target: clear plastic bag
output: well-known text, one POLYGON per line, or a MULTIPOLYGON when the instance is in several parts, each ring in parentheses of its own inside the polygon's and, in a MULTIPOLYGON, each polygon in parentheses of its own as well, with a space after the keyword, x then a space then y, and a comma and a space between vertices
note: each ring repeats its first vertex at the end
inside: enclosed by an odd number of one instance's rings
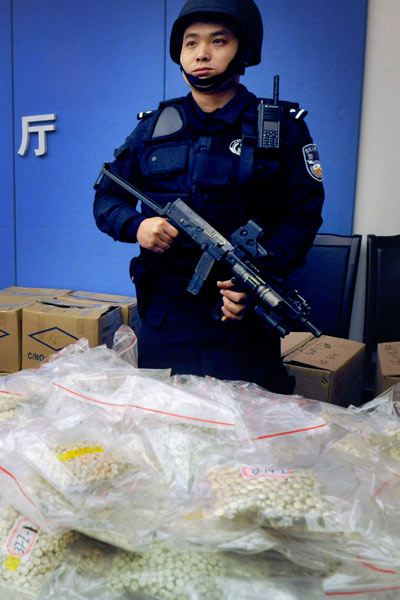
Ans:
POLYGON ((380 600, 392 600, 400 598, 400 565, 390 568, 381 568, 371 563, 360 560, 359 561, 345 564, 340 566, 336 571, 324 579, 323 586, 326 597, 338 598, 350 596, 367 600, 373 599, 380 600))
POLYGON ((207 454, 219 448, 221 453, 237 441, 234 432, 230 430, 201 427, 184 422, 175 424, 147 423, 146 428, 142 428, 142 434, 146 436, 148 443, 152 448, 159 464, 171 487, 179 494, 184 494, 191 498, 193 484, 199 467, 207 454))
MULTIPOLYGON (((4 500, 10 503, 20 512, 26 515, 48 533, 55 535, 71 530, 78 531, 99 540, 130 551, 140 551, 149 547, 176 512, 182 501, 179 497, 171 498, 171 495, 165 495, 162 486, 150 486, 146 489, 130 488, 130 493, 120 494, 119 500, 92 507, 81 506, 70 502, 33 469, 30 465, 14 454, 6 460, 3 458, 0 465, 0 475, 1 493, 4 500)), ((156 481, 160 485, 160 478, 156 481)))
MULTIPOLYGON (((27 401, 26 395, 13 393, 0 389, 0 421, 2 421, 14 417, 16 413, 22 404, 27 401)), ((0 383, 4 385, 4 381, 0 383)))
MULTIPOLYGON (((29 396, 14 416, 1 424, 0 449, 0 489, 7 501, 46 531, 57 534, 73 529, 126 551, 152 556, 161 541, 170 545, 166 554, 175 565, 179 556, 201 551, 205 564, 223 551, 230 551, 243 568, 237 580, 227 569, 211 580, 222 598, 231 600, 235 582, 237 597, 262 598, 266 589, 274 600, 281 591, 291 597, 293 580, 285 582, 286 574, 279 574, 280 582, 254 577, 250 588, 252 568, 272 548, 301 568, 328 572, 347 560, 355 564, 359 557, 380 569, 391 569, 400 555, 399 473, 396 455, 400 419, 377 405, 366 412, 334 406, 294 396, 273 395, 253 384, 187 376, 169 377, 168 370, 138 370, 132 362, 132 332, 123 329, 112 350, 101 346, 90 350, 83 340, 37 369, 5 378, 5 392, 29 396)), ((111 600, 117 594, 153 595, 159 593, 135 580, 135 585, 109 591, 111 600)), ((186 581, 189 600, 201 599, 202 589, 186 581)), ((156 582, 152 568, 150 580, 156 582)))
MULTIPOLYGON (((179 376, 181 385, 194 387, 198 380, 198 389, 211 398, 227 398, 237 406, 249 435, 249 441, 254 442, 258 451, 268 456, 274 455, 277 459, 282 458, 289 459, 296 456, 300 453, 307 454, 325 452, 346 433, 325 419, 321 406, 323 403, 294 395, 290 396, 273 393, 266 390, 255 384, 241 381, 221 381, 211 378, 202 379, 189 376, 179 376)), ((178 376, 174 376, 171 380, 176 380, 178 376)))
POLYGON ((347 452, 365 461, 368 461, 371 465, 379 463, 391 467, 396 468, 400 460, 400 419, 392 415, 388 415, 378 410, 370 412, 348 411, 345 415, 331 414, 328 418, 344 429, 346 434, 342 439, 336 442, 335 448, 339 448, 342 452, 347 452))
POLYGON ((114 336, 113 343, 113 349, 117 357, 124 360, 134 367, 138 368, 138 344, 137 337, 133 330, 128 326, 124 324, 119 327, 114 336))
POLYGON ((359 572, 361 564, 365 567, 364 572, 365 579, 374 574, 400 573, 400 566, 398 542, 398 537, 387 532, 383 531, 369 537, 359 533, 322 535, 314 532, 298 532, 269 529, 269 533, 275 541, 275 550, 304 569, 318 570, 325 573, 326 578, 338 573, 359 572))
POLYGON ((147 490, 150 485, 156 486, 155 479, 160 482, 161 477, 150 464, 141 439, 133 434, 128 437, 116 435, 105 419, 86 419, 84 411, 75 415, 73 421, 61 419, 51 421, 44 418, 35 420, 30 427, 18 433, 16 439, 19 455, 32 466, 50 486, 54 488, 70 502, 80 508, 97 507, 104 507, 115 502, 122 502, 131 495, 130 490, 134 488, 147 490))
POLYGON ((73 366, 75 361, 80 361, 89 351, 88 340, 82 339, 75 343, 50 356, 46 362, 40 364, 39 368, 22 370, 3 378, 1 385, 2 392, 21 397, 23 401, 23 406, 27 415, 35 413, 37 407, 47 400, 53 389, 52 383, 55 376, 69 372, 73 366))
POLYGON ((231 520, 218 517, 206 510, 204 507, 196 511, 179 514, 175 520, 171 522, 170 526, 166 532, 166 539, 171 546, 182 551, 193 549, 213 553, 220 551, 227 551, 245 555, 258 554, 274 549, 278 546, 276 540, 264 529, 254 522, 239 518, 231 520))
POLYGON ((398 417, 400 416, 400 384, 395 384, 378 396, 370 401, 358 407, 350 407, 356 412, 365 414, 366 413, 376 413, 389 416, 398 417))
POLYGON ((244 426, 238 410, 234 403, 218 402, 197 395, 142 373, 138 372, 111 382, 117 386, 111 390, 106 380, 102 389, 97 385, 95 389, 87 390, 93 382, 88 377, 75 375, 64 379, 55 381, 54 385, 72 399, 111 411, 116 415, 120 415, 121 420, 127 420, 139 427, 146 427, 155 422, 166 424, 184 423, 207 429, 223 430, 233 432, 234 437, 241 439, 245 438, 247 431, 244 426))
POLYGON ((14 451, 10 456, 11 465, 8 471, 5 494, 17 502, 19 507, 37 520, 48 531, 59 531, 60 527, 67 527, 128 550, 140 550, 147 547, 178 511, 182 511, 186 498, 174 492, 155 459, 150 456, 141 438, 132 432, 128 435, 113 431, 106 419, 87 420, 82 412, 69 419, 50 422, 42 418, 17 435, 18 452, 14 451))
POLYGON ((266 554, 255 557, 241 557, 227 553, 210 554, 192 550, 183 553, 172 549, 162 543, 155 543, 149 551, 142 554, 129 553, 83 539, 71 546, 63 562, 56 570, 51 580, 47 581, 38 600, 126 600, 130 599, 145 600, 233 600, 231 598, 268 600, 281 598, 287 600, 316 600, 322 597, 322 579, 318 574, 303 571, 281 557, 266 554))
POLYGON ((240 557, 234 554, 222 553, 209 554, 193 550, 183 553, 171 549, 162 544, 155 544, 149 552, 142 555, 136 555, 119 553, 115 557, 110 571, 108 584, 112 591, 121 592, 128 590, 164 600, 232 600, 232 598, 263 600, 274 598, 300 599, 305 597, 309 600, 321 598, 322 585, 319 579, 308 579, 294 576, 292 580, 288 577, 277 576, 270 573, 268 556, 240 557), (310 595, 304 596, 298 594, 309 590, 310 595))
POLYGON ((239 581, 234 577, 227 577, 219 583, 223 589, 223 596, 224 600, 231 600, 233 597, 236 600, 305 600, 321 600, 324 596, 321 578, 306 576, 302 577, 273 577, 266 580, 265 578, 255 579, 247 582, 239 581))
POLYGON ((89 348, 88 340, 82 339, 52 355, 36 369, 26 369, 6 377, 2 382, 2 388, 7 392, 24 395, 36 403, 46 401, 53 390, 53 381, 75 372, 82 373, 86 371, 96 372, 98 376, 103 376, 104 372, 116 369, 126 374, 138 371, 132 365, 122 358, 129 356, 130 348, 120 341, 118 346, 121 356, 115 351, 103 346, 89 348))
POLYGON ((42 587, 38 600, 119 600, 120 596, 112 593, 110 589, 106 589, 106 574, 110 567, 111 561, 117 549, 104 545, 84 536, 80 536, 78 540, 70 546, 64 559, 54 572, 52 577, 46 581, 42 587))
POLYGON ((241 520, 260 527, 297 532, 317 532, 322 535, 359 533, 370 537, 381 530, 384 520, 371 495, 370 476, 359 464, 349 461, 344 463, 338 454, 331 452, 322 456, 312 455, 307 457, 300 454, 294 461, 276 464, 273 456, 270 462, 249 448, 247 453, 231 453, 230 457, 213 455, 204 459, 203 472, 199 471, 197 482, 198 496, 203 495, 204 508, 202 513, 207 519, 229 521, 241 520))
POLYGON ((3 454, 0 459, 0 482, 1 496, 4 502, 11 505, 21 513, 25 515, 47 532, 56 535, 71 529, 76 517, 76 512, 71 504, 42 478, 17 452, 13 452, 7 455, 3 454))
POLYGON ((67 552, 68 546, 80 536, 73 532, 67 532, 55 537, 48 534, 28 518, 19 513, 10 506, 6 506, 1 509, 0 518, 0 562, 2 566, 0 570, 0 592, 2 600, 11 600, 18 599, 36 600, 45 581, 51 577, 55 569, 63 560, 67 552))

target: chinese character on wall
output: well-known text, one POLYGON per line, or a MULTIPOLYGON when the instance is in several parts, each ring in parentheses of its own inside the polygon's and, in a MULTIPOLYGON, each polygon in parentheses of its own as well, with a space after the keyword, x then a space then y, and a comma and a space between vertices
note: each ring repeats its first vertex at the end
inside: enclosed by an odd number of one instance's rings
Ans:
POLYGON ((18 155, 25 156, 29 148, 30 138, 30 134, 34 133, 38 133, 38 147, 34 151, 37 156, 44 156, 47 152, 47 138, 46 133, 56 130, 56 124, 46 123, 46 121, 56 121, 56 114, 44 114, 42 115, 26 116, 22 117, 22 138, 20 147, 18 151, 18 155))

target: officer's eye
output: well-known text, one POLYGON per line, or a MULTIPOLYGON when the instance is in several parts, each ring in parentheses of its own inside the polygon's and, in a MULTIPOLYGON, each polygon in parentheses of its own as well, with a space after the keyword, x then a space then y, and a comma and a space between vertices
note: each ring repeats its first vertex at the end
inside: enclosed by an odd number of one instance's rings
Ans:
POLYGON ((219 45, 223 45, 228 42, 227 41, 227 40, 223 38, 215 38, 213 42, 214 44, 219 45))

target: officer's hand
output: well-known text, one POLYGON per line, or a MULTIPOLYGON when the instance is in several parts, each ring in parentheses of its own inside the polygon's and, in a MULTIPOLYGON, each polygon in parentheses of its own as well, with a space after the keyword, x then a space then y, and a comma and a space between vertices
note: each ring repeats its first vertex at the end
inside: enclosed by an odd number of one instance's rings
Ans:
POLYGON ((220 292, 223 298, 223 305, 221 309, 224 315, 221 320, 225 321, 229 319, 236 320, 242 320, 243 318, 246 307, 246 300, 247 296, 245 293, 233 291, 231 288, 233 288, 234 284, 231 279, 226 281, 217 281, 217 284, 220 289, 220 292))
POLYGON ((172 241, 179 234, 178 230, 174 227, 163 217, 154 217, 143 220, 137 231, 137 240, 141 247, 148 249, 157 253, 161 253, 170 248, 172 241))

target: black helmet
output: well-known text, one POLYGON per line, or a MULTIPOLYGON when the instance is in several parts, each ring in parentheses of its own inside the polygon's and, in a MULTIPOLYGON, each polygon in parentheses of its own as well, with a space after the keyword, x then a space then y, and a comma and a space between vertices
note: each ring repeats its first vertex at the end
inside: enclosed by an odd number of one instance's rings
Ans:
POLYGON ((173 25, 170 40, 170 56, 175 63, 180 64, 180 56, 184 31, 194 20, 198 20, 214 18, 233 24, 242 47, 242 59, 244 66, 258 65, 261 61, 261 51, 263 35, 263 23, 258 7, 253 0, 187 0, 173 25))

